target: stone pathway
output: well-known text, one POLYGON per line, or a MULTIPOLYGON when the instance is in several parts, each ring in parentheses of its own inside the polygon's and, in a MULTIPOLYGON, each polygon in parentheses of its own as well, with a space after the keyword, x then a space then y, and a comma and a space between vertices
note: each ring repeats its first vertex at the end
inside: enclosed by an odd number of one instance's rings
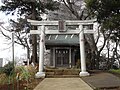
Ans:
POLYGON ((33 90, 94 90, 80 78, 45 78, 42 82, 38 84, 38 86, 33 90))
POLYGON ((94 73, 90 75, 92 76, 86 77, 82 77, 82 79, 94 89, 99 88, 99 90, 102 90, 100 89, 105 90, 120 90, 120 78, 119 78, 112 74, 110 73, 101 72, 97 73, 94 73))

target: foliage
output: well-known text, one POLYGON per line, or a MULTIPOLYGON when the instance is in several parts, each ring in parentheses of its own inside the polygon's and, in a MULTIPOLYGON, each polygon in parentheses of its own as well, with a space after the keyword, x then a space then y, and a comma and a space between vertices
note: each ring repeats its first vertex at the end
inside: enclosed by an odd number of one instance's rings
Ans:
POLYGON ((0 67, 0 75, 3 71, 3 67, 0 67))
POLYGON ((1 70, 0 75, 0 84, 10 83, 13 82, 13 78, 15 74, 14 72, 14 68, 13 63, 11 60, 9 63, 8 61, 8 65, 7 63, 1 70))
POLYGON ((35 67, 29 66, 30 67, 26 66, 20 66, 16 67, 16 70, 15 70, 17 74, 16 78, 20 80, 27 80, 25 81, 29 80, 29 79, 34 77, 36 70, 33 68, 35 67))
POLYGON ((12 75, 14 72, 14 68, 13 64, 14 66, 13 62, 7 62, 9 63, 5 65, 3 69, 3 73, 4 73, 8 76, 12 75))
POLYGON ((120 29, 120 21, 119 23, 120 19, 120 0, 84 0, 86 1, 86 5, 90 12, 92 12, 91 16, 92 15, 95 16, 100 24, 101 22, 103 26, 107 29, 113 29, 111 30, 116 29, 120 29))
POLYGON ((28 48, 29 48, 29 44, 28 46, 29 42, 28 43, 29 39, 29 35, 26 35, 29 33, 30 29, 30 24, 26 22, 28 21, 24 20, 26 19, 21 18, 17 19, 17 21, 11 20, 10 19, 10 24, 12 27, 11 31, 9 32, 14 31, 15 31, 14 37, 16 38, 15 43, 16 43, 23 46, 23 47, 28 48))
MULTIPOLYGON (((42 20, 41 15, 41 14, 46 13, 47 13, 48 10, 54 11, 52 10, 58 9, 59 3, 56 2, 58 1, 48 0, 43 0, 45 1, 41 0, 2 0, 3 5, 0 7, 0 11, 2 11, 6 13, 7 14, 13 14, 11 15, 17 14, 18 18, 31 19, 38 20, 42 20)), ((15 27, 13 24, 13 29, 9 32, 14 31, 18 34, 15 35, 17 39, 16 38, 16 43, 22 45, 26 48, 27 48, 28 55, 30 53, 29 50, 29 46, 28 41, 30 40, 26 40, 30 38, 29 36, 28 38, 26 33, 30 32, 28 30, 29 29, 26 29, 27 25, 26 27, 27 23, 26 25, 24 21, 23 23, 24 20, 19 20, 21 21, 17 20, 19 21, 18 24, 16 22, 12 23, 17 25, 15 27), (22 33, 21 35, 21 32, 25 31, 23 30, 26 30, 25 33, 25 34, 22 33), (24 36, 26 35, 26 37, 24 36)), ((36 53, 37 47, 37 38, 34 34, 32 38, 32 43, 34 43, 32 53, 33 59, 34 61, 32 62, 37 62, 37 51, 36 53)), ((5 35, 3 36, 8 36, 4 33, 3 32, 1 33, 5 35)), ((35 27, 33 27, 34 29, 32 30, 35 30, 35 27)), ((11 39, 10 37, 9 39, 11 39)))
POLYGON ((14 14, 17 9, 17 14, 21 16, 21 15, 25 14, 29 15, 33 13, 36 13, 36 15, 40 15, 40 13, 42 13, 46 12, 46 9, 53 10, 58 8, 56 4, 57 4, 56 1, 51 0, 47 0, 47 2, 43 2, 40 0, 28 0, 30 1, 26 0, 4 0, 2 1, 4 5, 2 5, 0 9, 1 11, 5 11, 7 13, 5 14, 10 14, 10 13, 14 14), (33 9, 35 9, 35 12, 33 12, 33 9))
POLYGON ((76 19, 79 20, 85 20, 90 18, 88 18, 89 14, 85 12, 87 12, 85 5, 84 0, 58 0, 61 4, 59 10, 59 12, 57 14, 60 16, 56 18, 63 19, 76 20, 76 19), (62 12, 62 16, 61 14, 62 12))
POLYGON ((29 77, 30 79, 30 72, 29 74, 28 70, 21 66, 22 67, 16 68, 21 70, 18 72, 20 75, 18 79, 21 80, 26 80, 27 81, 29 77))
POLYGON ((120 74, 120 69, 114 70, 116 69, 110 69, 112 70, 108 70, 111 72, 120 74))
POLYGON ((109 64, 113 65, 114 61, 117 59, 119 62, 119 56, 118 49, 120 42, 120 0, 85 0, 86 4, 86 6, 89 12, 91 12, 90 17, 95 18, 97 18, 98 23, 99 22, 101 29, 100 31, 103 35, 104 39, 104 43, 103 45, 104 47, 102 47, 100 51, 104 50, 103 49, 106 45, 107 49, 107 62, 108 66, 109 64), (111 48, 113 52, 112 58, 113 58, 111 63, 110 60, 110 53, 109 55, 111 48), (110 48, 110 44, 108 48, 108 44, 111 42, 116 44, 115 45, 111 47, 110 48))
POLYGON ((36 75, 37 70, 35 69, 36 68, 30 65, 27 67, 26 67, 32 78, 34 78, 35 73, 36 75))
POLYGON ((9 79, 9 78, 6 74, 2 73, 0 75, 0 84, 3 84, 8 83, 9 79))
MULTIPOLYGON (((16 35, 15 33, 16 40, 15 43, 22 45, 25 47, 28 47, 29 49, 28 44, 28 43, 26 39, 30 37, 27 37, 27 33, 29 33, 30 28, 30 24, 26 22, 28 21, 25 19, 29 18, 39 20, 41 20, 41 14, 43 13, 47 13, 47 10, 53 10, 58 8, 59 4, 60 3, 55 2, 57 1, 48 0, 45 2, 43 2, 39 0, 29 0, 31 1, 23 0, 2 0, 3 4, 0 8, 0 11, 2 11, 6 13, 7 14, 11 14, 12 12, 12 16, 13 15, 17 13, 18 17, 17 21, 15 21, 11 19, 9 23, 10 23, 11 27, 11 29, 6 29, 4 28, 5 30, 10 32, 15 31, 16 35)), ((7 33, 2 32, 3 35, 9 39, 11 39, 11 37, 7 35, 5 34, 7 33)))
MULTIPOLYGON (((9 69, 7 69, 3 72, 0 73, 0 83, 1 85, 9 83, 9 84, 13 82, 13 77, 15 82, 17 80, 18 80, 22 81, 20 80, 25 81, 29 81, 35 78, 34 77, 34 76, 36 72, 35 68, 32 66, 26 67, 28 66, 19 66, 15 67, 14 77, 13 74, 11 75, 12 74, 7 75, 8 73, 10 73, 12 72, 7 72, 5 71, 9 69), (7 73, 7 74, 6 74, 6 73, 7 73)), ((7 66, 8 66, 8 65, 7 64, 7 66)), ((3 68, 3 70, 4 70, 4 69, 3 68)))

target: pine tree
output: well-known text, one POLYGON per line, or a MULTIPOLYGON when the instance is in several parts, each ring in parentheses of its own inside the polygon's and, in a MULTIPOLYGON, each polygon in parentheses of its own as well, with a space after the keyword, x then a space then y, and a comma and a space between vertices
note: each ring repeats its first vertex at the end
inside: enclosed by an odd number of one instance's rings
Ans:
MULTIPOLYGON (((25 16, 26 20, 27 18, 35 20, 41 20, 40 14, 48 12, 46 11, 49 10, 54 10, 58 8, 58 4, 57 2, 52 0, 48 0, 45 2, 42 0, 2 0, 2 3, 5 4, 0 7, 0 11, 2 11, 6 13, 6 14, 10 14, 14 15, 16 11, 18 13, 16 14, 20 17, 21 16, 25 16)), ((32 55, 32 60, 35 64, 37 61, 37 37, 36 35, 32 35, 32 48, 33 46, 32 55)), ((36 27, 32 27, 33 31, 36 27)))

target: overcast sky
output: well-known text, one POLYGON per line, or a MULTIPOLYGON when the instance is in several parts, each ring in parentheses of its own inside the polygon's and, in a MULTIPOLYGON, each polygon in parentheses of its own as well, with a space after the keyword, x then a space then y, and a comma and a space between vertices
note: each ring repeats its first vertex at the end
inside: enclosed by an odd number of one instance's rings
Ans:
MULTIPOLYGON (((8 58, 11 59, 12 55, 12 51, 11 53, 12 50, 12 46, 11 48, 12 44, 9 44, 11 41, 6 40, 4 36, 0 33, 0 58, 4 58, 4 59, 8 58)), ((8 26, 8 21, 10 18, 15 19, 16 19, 16 16, 12 16, 8 15, 6 16, 4 13, 0 12, 0 22, 5 22, 5 25, 3 25, 4 27, 8 26)), ((26 52, 23 48, 23 47, 19 45, 15 45, 15 57, 23 57, 24 56, 26 52)), ((5 29, 2 29, 0 26, 0 30, 3 30, 5 29)), ((12 35, 10 34, 9 34, 10 36, 12 35)), ((1 6, 1 1, 0 4, 1 6)))

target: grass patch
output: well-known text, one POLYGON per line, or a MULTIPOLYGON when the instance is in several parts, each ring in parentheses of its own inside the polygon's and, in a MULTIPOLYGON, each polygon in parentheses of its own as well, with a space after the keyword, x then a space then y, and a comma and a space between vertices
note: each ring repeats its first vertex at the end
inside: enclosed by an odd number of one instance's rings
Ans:
POLYGON ((117 70, 114 69, 110 69, 112 70, 108 70, 111 72, 120 74, 120 69, 115 69, 117 70))
MULTIPOLYGON (((9 75, 2 71, 5 69, 2 69, 1 67, 0 72, 0 90, 12 90, 13 88, 14 85, 14 90, 32 90, 44 79, 39 78, 41 79, 35 79, 34 76, 36 72, 36 71, 35 67, 31 66, 27 67, 29 66, 16 66, 15 68, 15 72, 13 74, 9 75)), ((5 70, 6 72, 7 70, 8 69, 5 70)))
POLYGON ((107 72, 111 73, 120 78, 120 69, 112 69, 107 72))

